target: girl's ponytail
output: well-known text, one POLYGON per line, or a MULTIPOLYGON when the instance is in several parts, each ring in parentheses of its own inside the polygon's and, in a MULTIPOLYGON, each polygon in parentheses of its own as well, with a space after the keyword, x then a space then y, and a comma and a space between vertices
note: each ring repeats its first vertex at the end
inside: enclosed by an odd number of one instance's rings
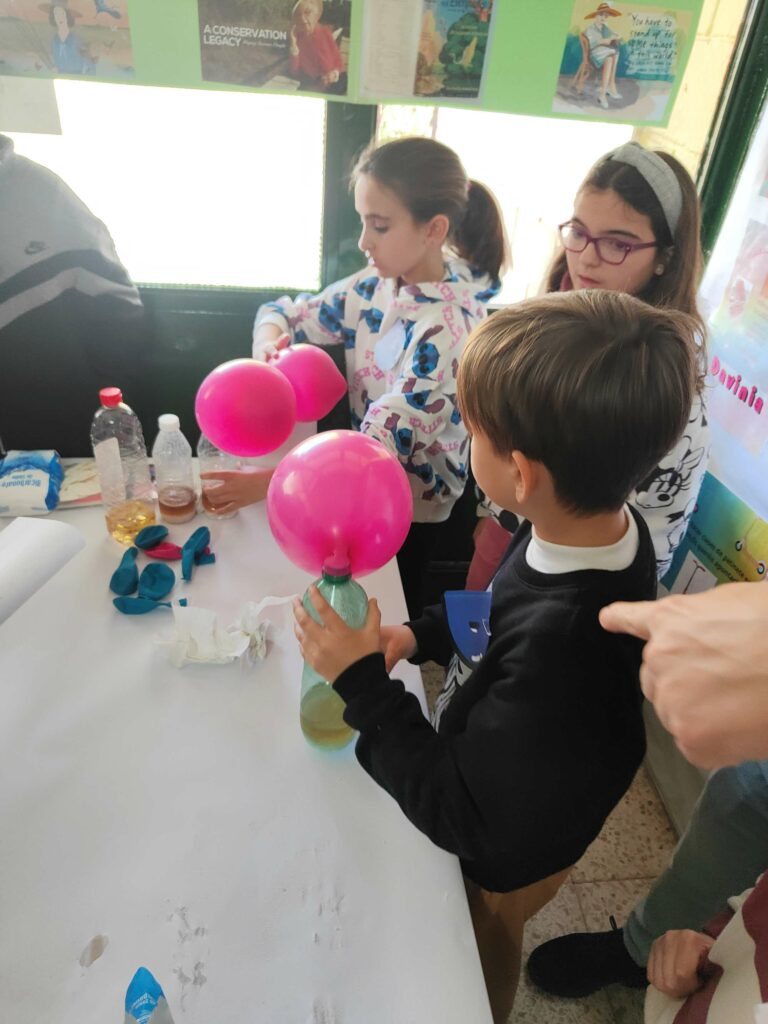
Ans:
POLYGON ((463 217, 450 238, 458 255, 464 259, 473 267, 483 271, 495 279, 508 264, 508 246, 502 217, 496 198, 486 186, 470 178, 468 188, 468 201, 463 217))

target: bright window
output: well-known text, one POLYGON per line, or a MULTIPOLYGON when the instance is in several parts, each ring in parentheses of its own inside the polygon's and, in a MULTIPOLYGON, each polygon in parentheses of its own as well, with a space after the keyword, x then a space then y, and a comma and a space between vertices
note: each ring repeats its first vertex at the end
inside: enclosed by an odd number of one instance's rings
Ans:
POLYGON ((110 230, 123 263, 136 282, 200 286, 287 287, 315 290, 320 286, 325 108, 324 100, 304 97, 146 87, 63 80, 55 82, 63 135, 12 134, 17 151, 57 172, 110 230))

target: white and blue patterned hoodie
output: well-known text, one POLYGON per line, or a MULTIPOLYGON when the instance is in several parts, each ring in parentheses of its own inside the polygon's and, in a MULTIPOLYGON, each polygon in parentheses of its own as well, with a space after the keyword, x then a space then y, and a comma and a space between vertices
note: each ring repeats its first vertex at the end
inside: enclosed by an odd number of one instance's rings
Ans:
MULTIPOLYGON (((344 344, 353 427, 381 441, 397 456, 408 475, 414 497, 414 522, 443 522, 463 490, 467 476, 469 444, 467 431, 456 406, 456 372, 469 333, 486 315, 486 303, 499 291, 500 283, 456 258, 448 261, 442 282, 397 286, 395 279, 379 277, 368 268, 332 285, 316 296, 301 294, 293 301, 286 297, 260 307, 255 324, 272 323, 289 333, 295 343, 306 341, 320 345, 344 344)), ((254 344, 254 356, 259 356, 262 346, 254 344)))

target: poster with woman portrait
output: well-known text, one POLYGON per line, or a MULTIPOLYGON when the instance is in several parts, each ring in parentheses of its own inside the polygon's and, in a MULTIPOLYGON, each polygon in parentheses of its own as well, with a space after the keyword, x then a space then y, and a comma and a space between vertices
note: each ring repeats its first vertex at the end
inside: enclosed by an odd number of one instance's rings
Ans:
POLYGON ((0 0, 0 74, 54 76, 69 75, 116 79, 130 79, 134 77, 133 56, 126 0, 55 0, 51 2, 36 0, 0 0))
POLYGON ((351 0, 198 0, 202 76, 204 80, 283 91, 295 90, 334 95, 348 95, 347 70, 350 42, 351 0))
POLYGON ((570 26, 565 41, 551 112, 624 122, 656 123, 664 121, 677 77, 681 74, 683 56, 691 30, 692 12, 645 5, 575 0, 570 26))

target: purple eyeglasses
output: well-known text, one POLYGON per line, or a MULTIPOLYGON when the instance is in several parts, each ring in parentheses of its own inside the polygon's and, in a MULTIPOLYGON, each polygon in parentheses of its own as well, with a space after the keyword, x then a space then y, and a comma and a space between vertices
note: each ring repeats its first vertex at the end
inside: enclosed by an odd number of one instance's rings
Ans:
POLYGON ((643 249, 659 247, 657 242, 634 243, 625 241, 609 236, 592 236, 582 227, 569 221, 558 226, 558 232, 562 244, 567 251, 576 253, 584 251, 590 243, 594 244, 598 257, 605 262, 612 265, 621 265, 630 253, 643 249))

